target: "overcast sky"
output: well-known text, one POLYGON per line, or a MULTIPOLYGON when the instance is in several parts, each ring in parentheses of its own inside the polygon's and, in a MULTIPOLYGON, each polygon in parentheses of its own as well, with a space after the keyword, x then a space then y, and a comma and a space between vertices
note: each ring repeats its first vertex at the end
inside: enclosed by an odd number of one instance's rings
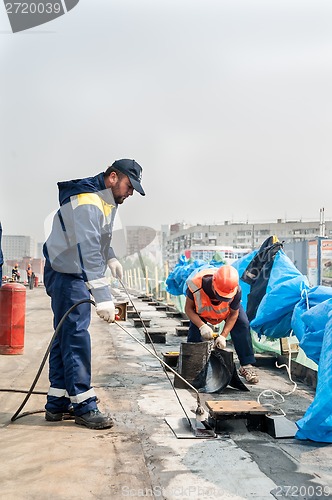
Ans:
POLYGON ((43 240, 44 219, 57 207, 57 181, 96 175, 118 158, 135 158, 143 167, 143 185, 147 196, 136 194, 120 208, 121 222, 126 225, 146 225, 159 229, 160 225, 182 221, 190 223, 220 223, 224 220, 262 222, 278 219, 319 218, 319 208, 325 207, 326 218, 332 218, 331 196, 332 190, 332 1, 328 0, 81 0, 73 10, 51 22, 24 32, 12 34, 4 6, 0 3, 0 131, 1 177, 0 213, 4 234, 27 234, 43 240))

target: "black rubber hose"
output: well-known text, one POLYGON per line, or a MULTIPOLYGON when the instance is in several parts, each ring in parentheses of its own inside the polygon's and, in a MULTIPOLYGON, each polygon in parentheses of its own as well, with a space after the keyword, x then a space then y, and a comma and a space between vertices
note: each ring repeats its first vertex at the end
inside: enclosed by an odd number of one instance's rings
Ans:
MULTIPOLYGON (((26 394, 30 391, 27 390, 13 389, 0 389, 0 392, 10 392, 26 394)), ((32 391, 31 394, 40 395, 47 395, 48 393, 44 391, 32 391)))
MULTIPOLYGON (((95 302, 90 299, 83 299, 72 306, 68 309, 61 319, 56 328, 46 351, 40 366, 33 382, 27 394, 27 395, 18 409, 15 414, 11 418, 12 423, 19 418, 19 414, 26 404, 30 397, 37 383, 47 360, 47 358, 51 349, 52 344, 58 333, 65 320, 70 313, 78 306, 84 303, 92 303, 95 307, 95 302)), ((23 416, 27 415, 29 413, 25 413, 23 416)))

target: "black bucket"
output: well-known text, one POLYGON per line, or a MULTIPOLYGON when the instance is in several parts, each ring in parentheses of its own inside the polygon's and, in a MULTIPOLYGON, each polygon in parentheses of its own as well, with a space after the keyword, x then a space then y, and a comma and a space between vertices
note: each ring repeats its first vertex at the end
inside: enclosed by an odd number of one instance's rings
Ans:
MULTIPOLYGON (((178 364, 178 373, 186 380, 196 388, 202 387, 205 383, 206 377, 209 354, 209 342, 203 342, 195 343, 187 342, 180 344, 180 352, 178 364)), ((179 379, 175 376, 174 385, 179 388, 187 388, 187 386, 179 379)))

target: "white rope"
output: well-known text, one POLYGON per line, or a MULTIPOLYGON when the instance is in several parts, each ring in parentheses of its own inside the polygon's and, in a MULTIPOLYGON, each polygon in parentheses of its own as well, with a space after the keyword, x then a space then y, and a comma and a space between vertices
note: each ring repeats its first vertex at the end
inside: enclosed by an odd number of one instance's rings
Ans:
MULTIPOLYGON (((268 389, 261 392, 257 399, 258 403, 262 403, 260 402, 261 397, 272 398, 277 403, 267 403, 263 406, 270 406, 275 410, 277 409, 282 412, 282 416, 286 416, 286 413, 281 408, 277 408, 277 404, 281 405, 285 400, 284 396, 272 389, 268 389), (278 403, 275 395, 280 396, 280 400, 278 403)), ((287 339, 288 345, 288 364, 278 365, 277 361, 274 365, 279 369, 285 368, 287 372, 289 380, 293 385, 293 389, 286 393, 285 396, 288 396, 295 392, 298 386, 296 382, 292 379, 291 372, 291 344, 290 340, 293 335, 293 330, 291 330, 290 335, 287 339)), ((310 308, 307 288, 303 287, 301 291, 301 298, 305 297, 307 310, 310 308)))
MULTIPOLYGON (((261 392, 258 396, 257 400, 259 404, 263 404, 266 407, 271 407, 274 411, 278 410, 283 414, 275 416, 286 416, 286 414, 282 408, 279 406, 284 403, 285 399, 283 395, 276 391, 272 389, 268 389, 261 392), (261 397, 271 398, 275 401, 272 403, 261 403, 261 397), (278 402, 277 395, 280 399, 278 402)), ((290 339, 293 335, 293 331, 292 329, 290 336, 287 338, 289 350, 288 351, 288 364, 279 365, 276 361, 275 366, 279 369, 285 368, 287 372, 289 380, 293 385, 292 390, 286 393, 285 396, 291 395, 297 388, 297 383, 292 379, 291 372, 291 346, 290 339)))
MULTIPOLYGON (((261 404, 266 407, 271 407, 275 412, 276 408, 277 403, 278 405, 282 404, 285 400, 285 398, 278 392, 272 389, 268 389, 263 391, 259 394, 259 395, 257 399, 258 403, 261 404), (261 401, 261 397, 272 398, 276 402, 274 403, 262 403, 261 401), (276 396, 280 396, 280 400, 278 402, 276 396)), ((285 416, 286 414, 283 409, 279 407, 278 410, 283 414, 281 415, 276 415, 279 416, 285 416)))
POLYGON ((294 385, 292 389, 292 390, 285 394, 287 396, 293 393, 297 388, 297 383, 292 379, 291 372, 291 346, 290 339, 293 335, 293 331, 292 329, 289 337, 287 337, 288 347, 288 365, 284 364, 280 365, 276 362, 276 367, 280 369, 285 368, 287 372, 290 382, 294 385))

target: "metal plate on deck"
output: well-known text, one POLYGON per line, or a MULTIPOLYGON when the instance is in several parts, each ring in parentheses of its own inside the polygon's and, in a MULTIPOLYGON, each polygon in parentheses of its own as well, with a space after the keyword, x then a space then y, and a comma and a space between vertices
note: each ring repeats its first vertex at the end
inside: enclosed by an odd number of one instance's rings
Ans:
POLYGON ((282 415, 265 415, 266 428, 266 432, 276 439, 283 438, 293 438, 298 430, 296 424, 288 419, 282 415))
POLYGON ((179 417, 168 417, 164 419, 167 424, 171 429, 175 435, 179 439, 186 439, 209 438, 215 438, 216 435, 213 429, 207 429, 202 422, 197 422, 195 418, 190 418, 191 427, 186 417, 177 418, 179 417))

